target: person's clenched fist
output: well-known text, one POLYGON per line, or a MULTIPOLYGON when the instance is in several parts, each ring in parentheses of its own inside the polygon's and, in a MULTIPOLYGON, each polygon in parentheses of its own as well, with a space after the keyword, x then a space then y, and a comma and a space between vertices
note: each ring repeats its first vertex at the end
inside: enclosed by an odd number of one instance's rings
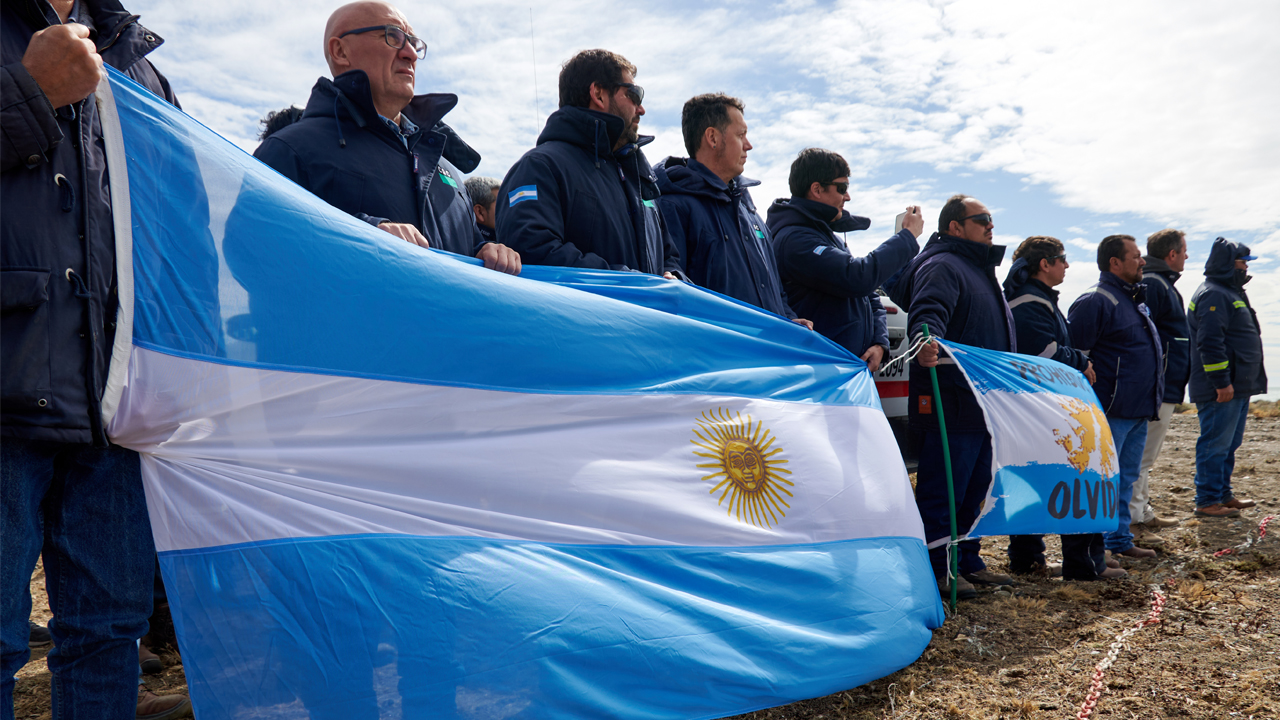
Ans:
POLYGON ((89 30, 83 25, 71 23, 48 27, 33 35, 22 59, 22 64, 39 86, 53 107, 58 108, 84 99, 93 93, 103 76, 103 63, 93 43, 88 40, 89 30))

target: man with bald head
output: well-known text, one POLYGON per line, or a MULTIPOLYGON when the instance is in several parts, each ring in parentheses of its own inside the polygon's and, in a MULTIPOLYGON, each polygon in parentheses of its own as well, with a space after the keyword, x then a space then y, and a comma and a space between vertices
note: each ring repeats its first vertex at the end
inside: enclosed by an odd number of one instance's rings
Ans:
POLYGON ((426 43, 414 35, 412 26, 399 10, 386 2, 355 2, 338 8, 327 21, 324 36, 324 54, 333 78, 319 78, 300 119, 268 136, 254 153, 256 157, 334 206, 407 241, 483 260, 488 268, 518 275, 521 266, 518 254, 503 245, 485 240, 476 226, 470 203, 462 189, 462 174, 474 170, 481 157, 441 120, 458 103, 456 94, 414 95, 417 61, 425 57, 426 43))

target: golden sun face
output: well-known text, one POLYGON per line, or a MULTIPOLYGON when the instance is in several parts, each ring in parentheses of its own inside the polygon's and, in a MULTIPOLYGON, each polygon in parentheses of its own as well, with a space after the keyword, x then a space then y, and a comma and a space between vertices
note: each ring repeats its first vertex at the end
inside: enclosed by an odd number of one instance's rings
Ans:
POLYGON ((718 471, 703 477, 703 481, 719 480, 708 493, 720 495, 718 503, 722 505, 727 497, 729 501, 727 512, 741 521, 761 527, 773 527, 784 514, 783 507, 791 507, 782 496, 795 497, 784 485, 794 487, 794 483, 781 476, 792 472, 777 466, 787 464, 788 460, 773 457, 783 452, 781 447, 770 449, 776 440, 761 422, 753 422, 750 414, 744 419, 740 411, 733 415, 722 407, 702 414, 693 430, 698 439, 690 440, 699 450, 694 450, 694 455, 711 461, 697 464, 697 468, 714 468, 718 471))

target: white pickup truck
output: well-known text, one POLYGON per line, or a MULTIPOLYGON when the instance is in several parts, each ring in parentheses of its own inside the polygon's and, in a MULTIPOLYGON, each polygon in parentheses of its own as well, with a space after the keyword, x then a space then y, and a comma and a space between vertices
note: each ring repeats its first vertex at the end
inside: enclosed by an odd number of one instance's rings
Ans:
MULTIPOLYGON (((909 363, 900 363, 890 367, 884 368, 875 373, 874 378, 883 409, 893 430, 908 469, 914 471, 917 458, 916 450, 908 441, 909 436, 907 432, 909 363)), ((907 312, 896 305, 882 292, 879 298, 887 313, 887 324, 891 358, 895 358, 905 353, 909 345, 907 338, 907 312)))

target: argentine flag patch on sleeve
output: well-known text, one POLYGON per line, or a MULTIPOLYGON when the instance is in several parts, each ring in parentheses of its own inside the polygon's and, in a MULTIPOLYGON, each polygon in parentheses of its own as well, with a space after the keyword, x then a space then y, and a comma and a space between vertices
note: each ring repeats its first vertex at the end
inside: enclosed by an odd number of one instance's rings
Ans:
POLYGON ((509 206, 513 206, 520 202, 528 200, 537 200, 538 197, 536 185, 527 185, 515 189, 509 193, 509 206))

